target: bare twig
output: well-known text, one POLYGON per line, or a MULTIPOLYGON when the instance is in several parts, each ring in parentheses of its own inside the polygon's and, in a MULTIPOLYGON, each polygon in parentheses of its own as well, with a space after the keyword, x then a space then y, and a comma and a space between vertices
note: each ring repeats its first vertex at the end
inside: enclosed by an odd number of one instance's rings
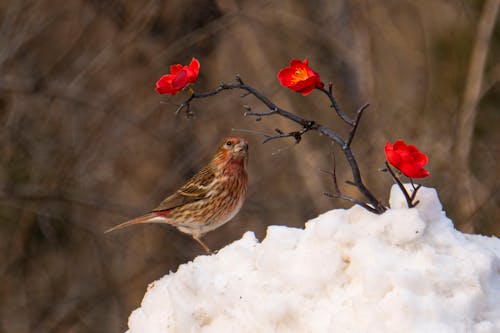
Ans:
POLYGON ((334 198, 338 198, 349 201, 361 206, 366 209, 374 213, 380 213, 376 209, 361 201, 355 198, 346 195, 342 193, 338 184, 336 173, 336 162, 334 153, 332 152, 332 171, 321 169, 319 170, 330 175, 332 178, 333 183, 335 192, 333 193, 327 192, 323 192, 324 195, 330 197, 334 198))
POLYGON ((276 139, 288 137, 292 137, 296 140, 296 144, 300 142, 302 138, 302 135, 309 131, 310 130, 314 129, 314 127, 315 123, 311 121, 311 122, 305 124, 301 130, 289 132, 287 133, 284 132, 279 129, 275 129, 275 131, 279 134, 275 135, 271 136, 272 135, 266 135, 266 139, 263 140, 263 143, 276 139))
POLYGON ((414 201, 417 194, 417 192, 420 188, 423 185, 418 185, 413 191, 412 195, 411 195, 410 199, 412 203, 413 207, 417 206, 420 201, 419 200, 415 201, 414 201))
POLYGON ((330 81, 327 89, 324 88, 320 88, 316 87, 319 91, 323 92, 329 99, 331 103, 331 107, 335 110, 339 117, 346 123, 351 126, 354 126, 354 120, 350 119, 340 108, 337 102, 332 93, 332 84, 330 81))
POLYGON ((413 188, 413 192, 411 196, 409 194, 405 187, 389 165, 387 161, 385 163, 386 167, 387 168, 381 171, 388 171, 391 176, 391 177, 398 186, 403 193, 407 202, 408 207, 411 208, 415 207, 419 202, 420 201, 413 202, 416 196, 418 189, 422 186, 420 185, 415 186, 412 179, 410 178, 411 183, 413 188))
POLYGON ((346 140, 346 145, 349 146, 351 145, 353 139, 359 124, 361 117, 363 113, 369 106, 369 104, 368 103, 359 108, 358 110, 353 125, 349 134, 349 137, 347 141, 346 140))
MULTIPOLYGON (((250 107, 246 105, 243 106, 246 110, 244 114, 246 116, 254 116, 256 117, 256 121, 260 121, 262 118, 262 116, 268 116, 276 113, 277 111, 278 110, 274 109, 268 111, 260 112, 256 112, 252 111, 251 107, 250 107)), ((247 94, 251 94, 249 93, 247 92, 247 94)))

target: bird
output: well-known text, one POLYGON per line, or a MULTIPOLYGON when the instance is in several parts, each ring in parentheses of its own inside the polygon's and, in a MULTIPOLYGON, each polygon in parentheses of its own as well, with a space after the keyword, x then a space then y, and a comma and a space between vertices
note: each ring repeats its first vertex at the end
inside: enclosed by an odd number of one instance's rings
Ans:
POLYGON ((201 239, 205 234, 218 228, 233 218, 240 210, 246 197, 248 181, 247 165, 248 161, 248 143, 245 139, 238 137, 226 137, 219 146, 211 161, 176 191, 161 202, 155 209, 144 215, 122 223, 111 228, 106 233, 114 231, 133 225, 148 223, 156 223, 167 224, 175 227, 180 231, 191 236, 207 253, 211 253, 210 249, 201 239))

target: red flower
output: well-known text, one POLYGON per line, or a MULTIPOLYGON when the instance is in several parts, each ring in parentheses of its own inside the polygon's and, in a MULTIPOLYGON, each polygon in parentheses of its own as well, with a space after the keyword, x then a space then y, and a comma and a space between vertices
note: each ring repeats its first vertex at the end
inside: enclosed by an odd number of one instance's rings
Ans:
POLYGON ((289 88, 297 92, 300 92, 304 96, 308 95, 315 87, 322 88, 324 86, 320 78, 319 74, 314 71, 310 68, 308 64, 308 60, 301 61, 297 59, 292 59, 289 67, 280 70, 277 76, 282 86, 289 88))
POLYGON ((170 74, 163 75, 156 83, 156 91, 161 94, 168 94, 175 95, 187 85, 196 81, 199 73, 200 63, 194 56, 188 66, 183 66, 179 64, 171 65, 170 68, 170 74))
POLYGON ((429 171, 422 169, 428 163, 428 157, 422 153, 413 145, 407 145, 401 140, 397 140, 392 146, 390 142, 386 142, 385 151, 386 158, 388 162, 408 177, 413 178, 423 178, 429 176, 429 171))

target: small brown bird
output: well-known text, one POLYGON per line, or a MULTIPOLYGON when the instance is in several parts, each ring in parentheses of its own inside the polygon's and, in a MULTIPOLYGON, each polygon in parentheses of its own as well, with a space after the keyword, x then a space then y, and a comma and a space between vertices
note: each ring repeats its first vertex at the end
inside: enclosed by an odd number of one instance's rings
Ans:
POLYGON ((247 173, 248 145, 247 140, 237 137, 227 137, 219 147, 215 155, 207 166, 202 169, 174 193, 161 202, 159 206, 147 214, 115 226, 105 232, 117 230, 132 225, 146 223, 164 223, 176 227, 179 231, 191 235, 203 248, 209 254, 210 250, 201 239, 203 235, 223 225, 235 216, 241 208, 246 196, 248 179, 247 173))

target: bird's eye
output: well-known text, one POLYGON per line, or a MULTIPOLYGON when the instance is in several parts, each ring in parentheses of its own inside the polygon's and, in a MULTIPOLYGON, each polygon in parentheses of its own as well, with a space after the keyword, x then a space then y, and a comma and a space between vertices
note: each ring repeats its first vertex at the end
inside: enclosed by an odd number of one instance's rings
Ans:
POLYGON ((227 145, 228 147, 232 145, 232 142, 231 141, 227 141, 226 143, 226 147, 227 145))

